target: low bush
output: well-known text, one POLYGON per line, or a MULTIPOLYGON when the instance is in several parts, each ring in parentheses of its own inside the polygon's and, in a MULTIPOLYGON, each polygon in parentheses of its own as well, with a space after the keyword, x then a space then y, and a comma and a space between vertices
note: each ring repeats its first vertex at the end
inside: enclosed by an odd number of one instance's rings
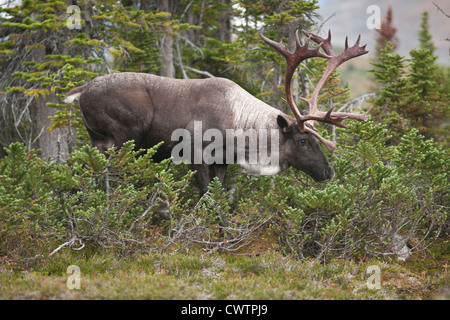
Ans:
POLYGON ((324 184, 316 184, 307 175, 292 169, 275 176, 255 178, 242 174, 236 165, 229 166, 226 185, 229 189, 224 189, 216 178, 211 182, 209 192, 199 199, 197 190, 193 183, 193 172, 185 165, 174 165, 170 159, 159 163, 153 162, 152 157, 159 146, 143 151, 134 151, 133 141, 128 142, 118 151, 111 149, 104 155, 87 145, 72 153, 66 163, 55 163, 38 158, 36 150, 27 150, 21 143, 14 143, 5 149, 7 156, 0 161, 0 256, 9 261, 52 255, 67 247, 77 250, 83 249, 86 245, 127 254, 151 250, 156 252, 179 251, 195 248, 211 251, 238 251, 249 245, 263 232, 270 232, 273 246, 300 259, 312 257, 326 261, 333 258, 346 258, 393 255, 403 258, 414 252, 425 250, 434 239, 448 237, 449 227, 448 212, 448 173, 449 161, 445 151, 431 140, 426 140, 414 129, 405 134, 397 146, 390 145, 388 132, 381 124, 352 122, 348 130, 339 136, 339 149, 330 159, 336 172, 335 180, 324 184), (159 218, 158 209, 160 202, 167 203, 171 214, 168 220, 159 218))

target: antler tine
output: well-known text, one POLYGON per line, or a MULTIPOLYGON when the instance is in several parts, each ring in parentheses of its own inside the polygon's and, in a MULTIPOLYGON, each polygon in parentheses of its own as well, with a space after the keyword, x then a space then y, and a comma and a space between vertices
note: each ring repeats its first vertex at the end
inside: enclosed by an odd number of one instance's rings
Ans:
POLYGON ((344 62, 348 60, 359 56, 367 53, 369 52, 365 49, 367 45, 359 46, 361 35, 358 35, 357 41, 355 43, 352 47, 348 47, 348 37, 346 37, 345 46, 345 50, 339 56, 335 57, 338 58, 339 62, 338 66, 344 62))
POLYGON ((287 47, 280 42, 279 43, 269 39, 263 35, 260 35, 263 40, 278 51, 286 60, 287 64, 287 69, 285 75, 285 92, 288 104, 296 117, 299 128, 301 131, 305 131, 304 122, 302 116, 294 102, 291 90, 291 83, 292 77, 298 65, 305 59, 313 57, 321 57, 329 59, 332 57, 319 51, 322 45, 320 44, 314 48, 309 48, 309 41, 312 35, 308 37, 304 45, 302 46, 299 39, 297 30, 295 34, 296 49, 292 54, 287 47))
POLYGON ((320 45, 320 43, 322 47, 327 55, 331 57, 335 55, 334 54, 331 44, 331 30, 328 31, 328 34, 327 39, 324 39, 319 36, 306 31, 302 29, 302 31, 307 37, 311 37, 312 40, 316 43, 320 45))
POLYGON ((282 42, 276 42, 266 37, 262 34, 260 34, 260 37, 268 44, 274 48, 287 59, 290 53, 286 46, 283 45, 282 42))
POLYGON ((335 148, 336 144, 336 143, 332 141, 328 140, 324 138, 318 133, 313 129, 309 128, 310 127, 305 126, 305 130, 313 135, 323 144, 324 144, 327 149, 328 149, 332 154, 335 148))

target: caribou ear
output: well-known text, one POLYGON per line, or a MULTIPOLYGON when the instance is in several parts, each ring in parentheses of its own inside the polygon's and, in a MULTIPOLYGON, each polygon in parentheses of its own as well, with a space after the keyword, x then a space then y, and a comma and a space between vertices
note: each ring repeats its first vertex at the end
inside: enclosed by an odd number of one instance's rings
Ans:
POLYGON ((286 119, 286 118, 281 115, 278 115, 277 118, 277 123, 280 128, 281 129, 283 133, 287 133, 291 131, 292 129, 292 127, 286 119))

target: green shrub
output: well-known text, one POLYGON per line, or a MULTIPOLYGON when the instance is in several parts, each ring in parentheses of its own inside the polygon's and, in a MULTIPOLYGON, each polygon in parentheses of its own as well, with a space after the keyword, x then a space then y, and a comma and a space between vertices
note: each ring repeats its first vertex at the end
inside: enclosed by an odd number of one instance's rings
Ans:
POLYGON ((168 200, 174 212, 181 202, 181 190, 185 187, 192 176, 190 172, 179 173, 176 180, 168 161, 158 163, 152 162, 152 155, 157 151, 158 145, 145 152, 135 152, 133 142, 127 142, 117 153, 113 148, 103 155, 97 149, 86 146, 71 154, 67 162, 62 164, 50 163, 38 158, 34 150, 27 152, 25 146, 19 143, 14 143, 6 149, 7 155, 0 164, 0 229, 1 255, 20 255, 51 254, 66 246, 78 249, 88 243, 99 247, 116 249, 128 251, 151 246, 151 220, 156 210, 159 199, 168 200))
POLYGON ((284 190, 280 195, 280 201, 288 199, 286 208, 275 225, 275 229, 281 236, 283 249, 300 257, 311 256, 326 260, 333 257, 348 258, 356 256, 375 256, 400 254, 400 250, 406 245, 409 254, 426 249, 432 241, 448 231, 448 217, 446 209, 448 205, 448 177, 447 170, 449 162, 443 150, 431 140, 426 140, 413 129, 404 136, 398 146, 388 146, 390 137, 384 127, 370 122, 366 124, 353 122, 348 130, 341 135, 340 150, 333 161, 336 175, 333 181, 323 185, 292 184, 284 177, 277 178, 283 185, 278 184, 277 190, 284 190))
POLYGON ((72 153, 66 163, 52 163, 38 158, 36 149, 27 151, 24 145, 15 142, 6 149, 7 155, 0 163, 0 256, 29 258, 38 255, 52 255, 65 248, 80 249, 87 245, 94 248, 128 253, 152 250, 160 252, 197 248, 210 251, 236 251, 250 244, 266 229, 277 235, 266 241, 279 241, 269 244, 299 258, 311 257, 327 260, 334 258, 346 258, 400 254, 403 247, 407 246, 408 254, 426 249, 433 240, 439 237, 448 237, 448 173, 449 161, 443 149, 430 140, 426 140, 414 129, 405 134, 397 146, 392 146, 386 127, 370 122, 351 122, 348 130, 339 135, 339 150, 330 158, 336 173, 335 179, 325 184, 314 183, 310 177, 294 169, 275 176, 252 177, 244 174, 234 165, 229 165, 225 190, 216 178, 211 182, 208 193, 198 200, 198 192, 192 181, 193 174, 186 165, 173 165, 170 159, 157 163, 151 160, 159 145, 145 151, 135 151, 133 141, 128 142, 118 151, 111 148, 105 155, 87 145, 72 153), (169 221, 158 219, 158 205, 162 200, 168 204, 171 214, 169 221))

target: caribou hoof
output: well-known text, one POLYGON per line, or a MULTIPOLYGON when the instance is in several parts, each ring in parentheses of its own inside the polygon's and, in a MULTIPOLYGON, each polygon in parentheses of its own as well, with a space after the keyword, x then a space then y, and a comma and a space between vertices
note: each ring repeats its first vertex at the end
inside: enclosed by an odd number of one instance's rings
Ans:
POLYGON ((157 211, 160 217, 164 219, 170 219, 170 206, 168 201, 163 201, 158 204, 158 208, 157 211))

